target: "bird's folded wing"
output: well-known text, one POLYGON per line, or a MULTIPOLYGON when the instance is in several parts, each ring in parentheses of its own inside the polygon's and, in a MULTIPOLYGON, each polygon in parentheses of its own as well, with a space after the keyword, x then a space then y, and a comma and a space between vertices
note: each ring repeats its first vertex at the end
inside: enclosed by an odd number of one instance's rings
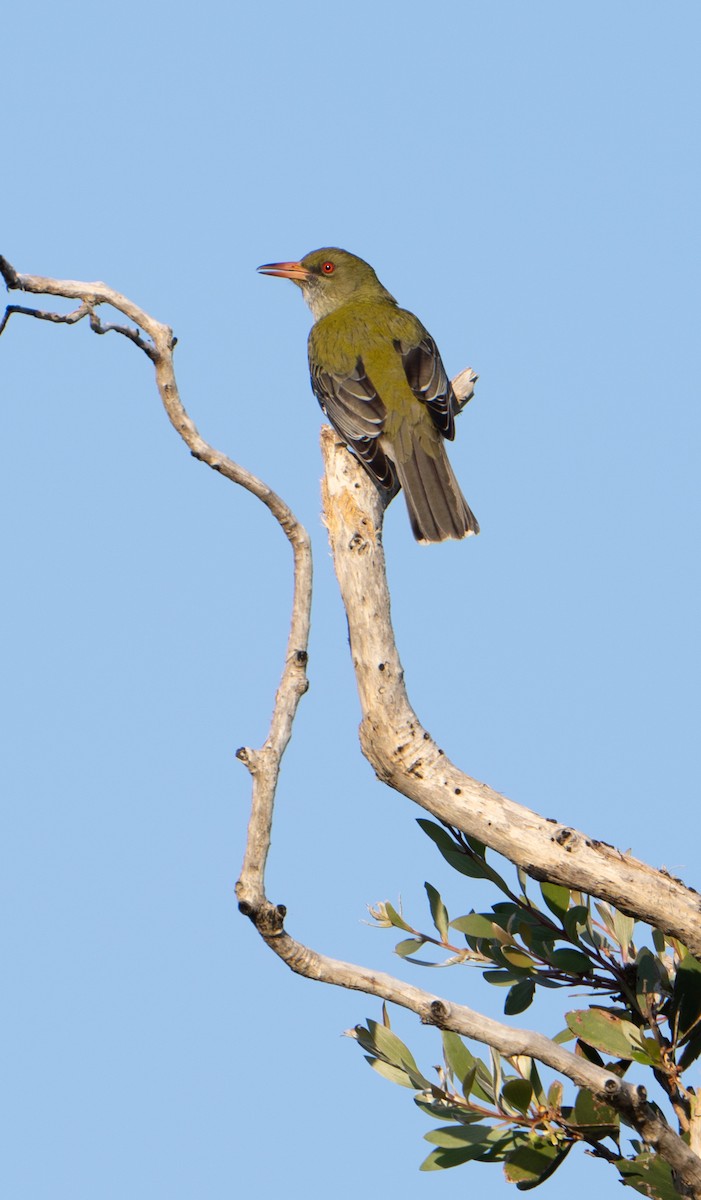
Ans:
POLYGON ((392 464, 385 454, 380 441, 386 415, 386 409, 365 372, 362 360, 358 358, 354 371, 342 376, 310 362, 312 388, 323 411, 342 440, 351 447, 380 487, 389 490, 396 486, 396 475, 392 464))
POLYGON ((401 356, 407 380, 416 398, 426 405, 437 428, 447 440, 453 440, 455 435, 454 417, 460 410, 460 406, 454 393, 435 343, 427 332, 419 343, 411 345, 401 341, 396 341, 395 345, 401 356))

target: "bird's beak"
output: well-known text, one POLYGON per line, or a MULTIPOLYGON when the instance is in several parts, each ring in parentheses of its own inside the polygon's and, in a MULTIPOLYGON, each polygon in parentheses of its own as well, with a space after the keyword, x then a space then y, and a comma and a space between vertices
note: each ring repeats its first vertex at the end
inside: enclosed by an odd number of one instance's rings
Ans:
POLYGON ((267 275, 287 278, 298 282, 307 280, 310 275, 308 269, 303 266, 301 262, 279 262, 262 265, 258 267, 256 271, 267 275))

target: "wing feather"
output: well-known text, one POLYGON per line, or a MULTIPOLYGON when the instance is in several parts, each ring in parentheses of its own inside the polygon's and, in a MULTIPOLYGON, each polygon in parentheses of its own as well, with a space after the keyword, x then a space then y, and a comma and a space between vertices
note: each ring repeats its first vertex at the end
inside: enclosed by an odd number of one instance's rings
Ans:
POLYGON ((381 437, 386 416, 386 409, 365 371, 362 361, 358 356, 354 370, 342 376, 310 362, 310 372, 312 388, 324 413, 339 436, 354 451, 375 481, 383 490, 394 490, 397 485, 396 473, 381 444, 381 437))
POLYGON ((409 344, 396 340, 395 345, 401 356, 408 383, 417 399, 426 405, 436 427, 447 440, 453 440, 455 436, 454 417, 461 409, 444 367, 435 342, 427 332, 418 344, 409 344))

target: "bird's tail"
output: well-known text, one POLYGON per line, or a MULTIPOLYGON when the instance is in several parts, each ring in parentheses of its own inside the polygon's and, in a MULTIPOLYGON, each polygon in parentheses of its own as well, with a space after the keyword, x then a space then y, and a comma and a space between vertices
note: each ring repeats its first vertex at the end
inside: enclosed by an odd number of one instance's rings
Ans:
POLYGON ((395 461, 400 482, 403 489, 413 533, 417 541, 424 543, 440 542, 449 538, 460 539, 479 532, 479 525, 462 494, 441 440, 437 438, 430 446, 430 452, 417 437, 412 437, 412 451, 403 462, 395 461))

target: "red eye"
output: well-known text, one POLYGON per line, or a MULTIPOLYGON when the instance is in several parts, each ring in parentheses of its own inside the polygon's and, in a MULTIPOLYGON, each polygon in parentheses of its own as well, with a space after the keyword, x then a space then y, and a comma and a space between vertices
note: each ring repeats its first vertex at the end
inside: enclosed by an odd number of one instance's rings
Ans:
POLYGON ((327 261, 322 264, 321 269, 325 275, 329 275, 333 273, 335 269, 335 265, 332 261, 327 261))

